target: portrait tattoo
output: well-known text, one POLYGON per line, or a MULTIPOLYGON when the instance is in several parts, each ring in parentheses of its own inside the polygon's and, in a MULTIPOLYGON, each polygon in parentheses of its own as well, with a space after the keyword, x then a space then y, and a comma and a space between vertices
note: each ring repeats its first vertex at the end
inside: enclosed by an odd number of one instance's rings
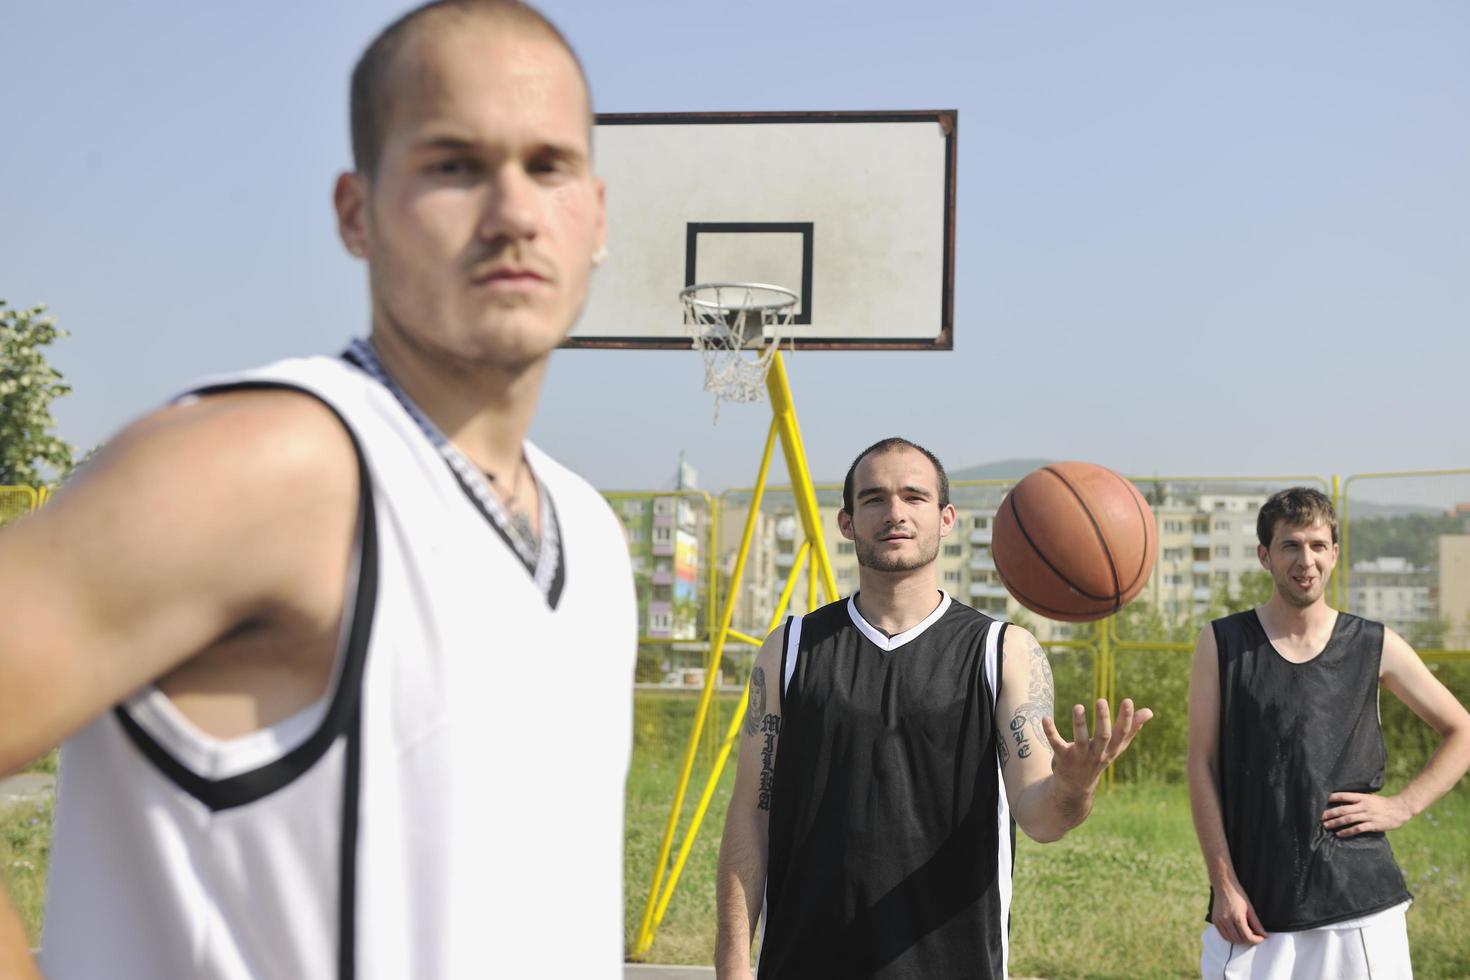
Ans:
POLYGON ((744 725, 744 730, 747 736, 754 737, 760 728, 761 717, 765 714, 766 704, 766 682, 763 667, 757 666, 752 671, 749 687, 748 709, 744 725))
POLYGON ((782 717, 772 714, 766 714, 761 722, 761 731, 764 732, 758 802, 758 809, 769 811, 771 807, 771 800, 774 777, 774 760, 776 749, 776 740, 781 728, 782 717))

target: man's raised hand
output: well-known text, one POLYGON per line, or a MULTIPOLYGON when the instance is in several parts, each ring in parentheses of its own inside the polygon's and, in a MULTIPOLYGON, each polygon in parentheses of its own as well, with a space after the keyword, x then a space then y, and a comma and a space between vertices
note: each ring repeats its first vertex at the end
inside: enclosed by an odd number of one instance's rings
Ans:
POLYGON ((1095 719, 1093 734, 1089 736, 1085 708, 1080 704, 1074 705, 1072 711, 1073 741, 1069 742, 1062 738, 1053 719, 1047 716, 1042 717, 1042 728, 1054 753, 1052 769, 1057 778, 1079 791, 1089 791, 1102 772, 1123 753, 1154 713, 1148 708, 1135 709, 1131 698, 1121 701, 1116 727, 1113 723, 1107 699, 1098 699, 1095 706, 1095 719))

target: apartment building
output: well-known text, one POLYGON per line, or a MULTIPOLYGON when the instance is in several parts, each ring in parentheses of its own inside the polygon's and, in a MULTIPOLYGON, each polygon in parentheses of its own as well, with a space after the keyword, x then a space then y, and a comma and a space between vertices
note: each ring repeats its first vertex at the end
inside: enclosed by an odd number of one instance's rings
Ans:
POLYGON ((675 492, 665 495, 613 495, 610 503, 622 521, 627 538, 638 593, 640 634, 649 639, 694 640, 700 634, 707 591, 709 544, 712 516, 702 495, 675 492))
MULTIPOLYGON (((1448 649, 1470 650, 1470 533, 1437 536, 1437 584, 1436 609, 1437 617, 1447 622, 1448 628, 1444 642, 1448 649)), ((1460 504, 1469 512, 1470 506, 1460 504)))
POLYGON ((1385 556, 1374 560, 1353 563, 1348 578, 1348 607, 1354 614, 1384 623, 1401 634, 1409 634, 1415 625, 1429 622, 1436 618, 1432 593, 1433 569, 1413 566, 1406 558, 1385 556))

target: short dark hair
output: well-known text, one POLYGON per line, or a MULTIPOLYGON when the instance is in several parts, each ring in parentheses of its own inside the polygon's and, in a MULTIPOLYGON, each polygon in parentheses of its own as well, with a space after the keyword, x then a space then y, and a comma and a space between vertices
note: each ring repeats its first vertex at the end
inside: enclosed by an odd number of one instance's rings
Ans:
POLYGON ((1282 522, 1288 527, 1300 527, 1323 523, 1329 527, 1334 545, 1338 543, 1339 531, 1335 508, 1330 498, 1320 491, 1309 487, 1300 486, 1284 489, 1274 494, 1262 505, 1257 518, 1257 537, 1261 545, 1269 549, 1277 525, 1282 522))
POLYGON ((853 512, 854 503, 853 499, 855 472, 861 461, 870 455, 885 453, 901 449, 909 449, 919 452, 928 459, 936 471, 938 483, 938 506, 941 510, 950 503, 949 480, 946 471, 936 456, 926 448, 902 437, 892 436, 879 441, 863 450, 853 461, 846 474, 843 489, 843 510, 849 514, 853 512))
POLYGON ((433 0, 409 11, 383 29, 366 48, 354 67, 350 85, 350 127, 354 166, 361 173, 370 177, 375 173, 382 148, 387 119, 391 110, 390 77, 398 54, 408 41, 437 21, 458 17, 481 16, 500 19, 507 24, 543 34, 565 49, 575 63, 587 94, 590 126, 591 94, 580 59, 559 29, 538 10, 520 0, 433 0))

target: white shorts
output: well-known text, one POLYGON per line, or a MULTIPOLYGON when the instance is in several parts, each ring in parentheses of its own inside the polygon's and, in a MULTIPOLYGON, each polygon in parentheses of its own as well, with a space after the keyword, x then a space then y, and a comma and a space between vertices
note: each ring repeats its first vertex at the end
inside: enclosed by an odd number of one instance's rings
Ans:
POLYGON ((1272 933, 1259 945, 1232 944, 1223 939, 1213 925, 1207 925, 1202 936, 1201 976, 1206 980, 1379 980, 1412 980, 1405 914, 1407 903, 1357 919, 1308 930, 1272 933))

